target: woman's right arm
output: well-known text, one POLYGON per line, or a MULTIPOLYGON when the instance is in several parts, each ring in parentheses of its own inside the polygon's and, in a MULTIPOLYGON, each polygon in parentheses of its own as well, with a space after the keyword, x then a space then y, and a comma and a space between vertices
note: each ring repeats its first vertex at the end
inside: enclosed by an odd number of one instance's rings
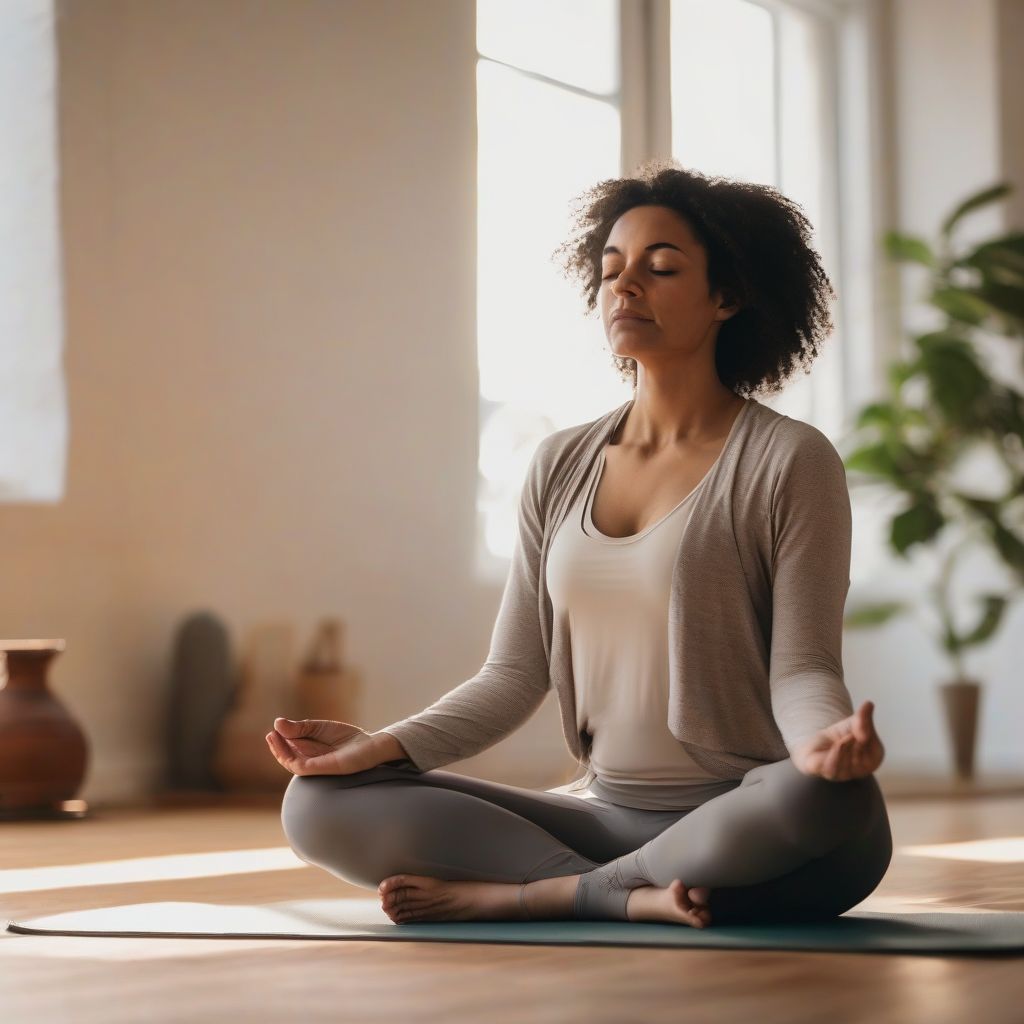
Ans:
MULTIPOLYGON (((531 460, 519 498, 517 539, 486 662, 475 676, 454 688, 426 709, 371 734, 386 745, 389 736, 402 751, 396 757, 408 759, 422 772, 465 759, 490 747, 523 725, 541 705, 550 687, 548 663, 540 628, 539 589, 540 556, 543 533, 543 488, 547 470, 547 438, 541 441, 531 460)), ((395 752, 391 744, 381 750, 395 752)))
POLYGON ((408 753, 395 736, 383 731, 370 734, 376 746, 379 763, 402 760, 410 760, 408 753))

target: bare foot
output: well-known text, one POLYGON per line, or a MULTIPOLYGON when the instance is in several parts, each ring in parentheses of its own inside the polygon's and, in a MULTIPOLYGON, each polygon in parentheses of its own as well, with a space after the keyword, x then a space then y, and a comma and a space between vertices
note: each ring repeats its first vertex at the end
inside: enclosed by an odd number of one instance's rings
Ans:
POLYGON ((408 875, 395 875, 384 879, 378 886, 382 907, 390 919, 396 923, 440 921, 491 920, 510 920, 525 919, 519 900, 519 884, 466 881, 447 881, 424 876, 408 875))
POLYGON ((692 887, 688 889, 678 878, 666 888, 647 886, 632 889, 626 903, 626 911, 629 921, 666 921, 686 924, 698 928, 704 928, 712 921, 708 905, 710 894, 708 887, 692 887))

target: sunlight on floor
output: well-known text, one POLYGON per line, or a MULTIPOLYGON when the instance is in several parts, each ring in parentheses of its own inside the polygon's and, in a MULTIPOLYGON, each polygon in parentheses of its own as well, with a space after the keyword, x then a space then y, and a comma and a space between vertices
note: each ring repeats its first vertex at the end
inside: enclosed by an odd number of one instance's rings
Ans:
POLYGON ((34 959, 44 958, 58 960, 138 961, 151 960, 201 958, 236 955, 243 952, 262 951, 273 949, 299 949, 323 944, 324 940, 270 939, 131 938, 125 937, 36 936, 2 932, 0 936, 0 956, 6 958, 19 956, 34 959))
POLYGON ((177 855, 169 855, 23 869, 0 869, 0 893, 21 893, 63 888, 243 874, 305 868, 309 865, 297 857, 290 847, 263 848, 177 855))
POLYGON ((1024 862, 1024 836, 1016 836, 956 842, 899 847, 899 852, 908 855, 934 858, 1011 864, 1024 862))

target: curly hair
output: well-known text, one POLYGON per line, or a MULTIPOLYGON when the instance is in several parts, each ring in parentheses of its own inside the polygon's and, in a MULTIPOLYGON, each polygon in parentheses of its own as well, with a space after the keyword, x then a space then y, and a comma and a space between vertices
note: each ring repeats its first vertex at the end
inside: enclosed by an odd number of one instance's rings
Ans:
MULTIPOLYGON (((554 257, 562 256, 565 273, 582 281, 587 314, 595 309, 601 284, 602 250, 616 220, 631 208, 647 205, 666 206, 684 218, 705 249, 709 294, 722 290, 741 308, 721 325, 714 355, 720 381, 742 397, 762 397, 778 393, 799 370, 806 372, 833 328, 828 302, 837 296, 810 241, 811 227, 800 206, 772 187, 704 175, 673 160, 651 160, 640 165, 635 177, 603 180, 574 200, 573 236, 555 251, 554 257)), ((612 360, 623 380, 637 386, 637 360, 612 354, 612 360)))

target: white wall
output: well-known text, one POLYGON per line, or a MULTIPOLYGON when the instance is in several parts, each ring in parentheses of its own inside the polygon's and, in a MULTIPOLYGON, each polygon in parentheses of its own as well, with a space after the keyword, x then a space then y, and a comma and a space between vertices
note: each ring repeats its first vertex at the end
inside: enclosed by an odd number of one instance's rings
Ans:
MULTIPOLYGON (((54 666, 53 686, 81 720, 93 743, 93 763, 82 795, 96 803, 141 795, 159 778, 171 632, 183 614, 207 605, 225 616, 236 633, 261 620, 286 615, 307 633, 322 613, 338 613, 347 622, 350 660, 365 673, 369 693, 359 724, 371 730, 417 710, 477 671, 485 656, 502 588, 471 579, 476 464, 474 7, 472 0, 218 1, 64 0, 60 26, 62 189, 71 430, 68 497, 57 507, 0 506, 0 552, 8 585, 0 589, 0 616, 6 636, 65 636, 69 649, 54 666)), ((997 159, 993 9, 987 4, 903 0, 894 7, 900 137, 899 192, 903 227, 928 231, 951 201, 990 176, 997 159), (942 98, 958 104, 952 123, 942 98)), ((934 686, 943 664, 906 625, 846 640, 847 677, 855 700, 876 699, 891 766, 945 767, 946 755, 934 686)), ((525 785, 553 785, 571 776, 552 695, 521 732, 456 769, 525 785)), ((1021 765, 1011 725, 1023 706, 1007 630, 989 657, 981 765, 1021 765)))

